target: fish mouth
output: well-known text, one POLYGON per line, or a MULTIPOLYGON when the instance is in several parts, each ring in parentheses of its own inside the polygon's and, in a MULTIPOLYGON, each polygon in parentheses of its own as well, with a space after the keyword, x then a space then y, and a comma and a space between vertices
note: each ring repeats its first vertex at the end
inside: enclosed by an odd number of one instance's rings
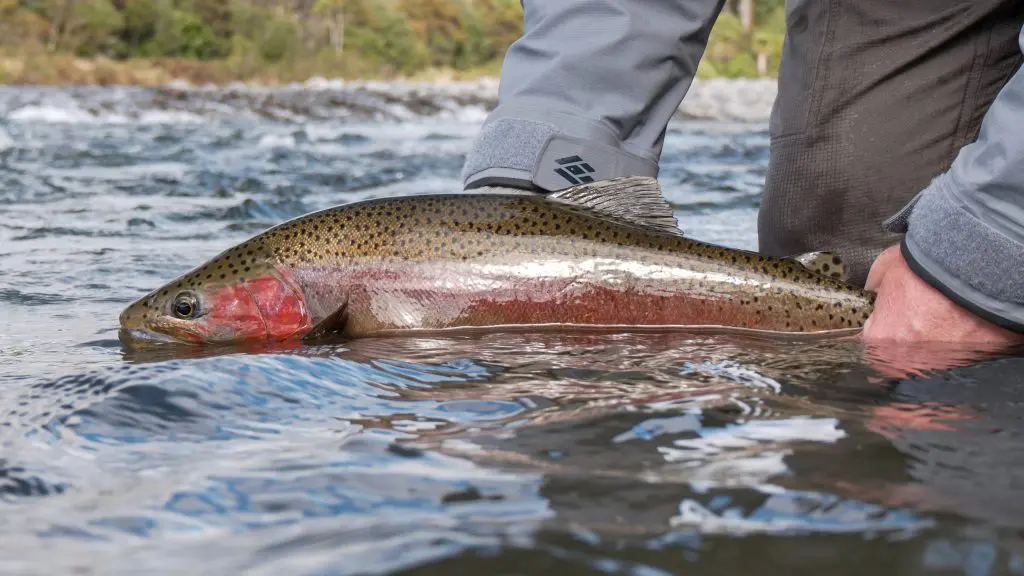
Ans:
POLYGON ((182 343, 181 341, 167 335, 161 333, 143 329, 119 329, 118 337, 122 344, 128 347, 139 347, 151 345, 182 343))
POLYGON ((127 347, 139 347, 170 344, 185 345, 194 345, 201 342, 201 336, 194 331, 187 323, 181 321, 169 319, 162 319, 158 322, 155 322, 145 327, 122 327, 119 332, 119 340, 127 347))

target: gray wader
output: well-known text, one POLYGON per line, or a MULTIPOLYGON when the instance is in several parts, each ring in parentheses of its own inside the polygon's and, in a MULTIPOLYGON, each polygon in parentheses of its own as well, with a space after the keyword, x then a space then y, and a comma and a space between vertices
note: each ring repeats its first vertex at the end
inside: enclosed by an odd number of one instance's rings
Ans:
POLYGON ((947 171, 960 149, 977 138, 981 122, 993 99, 1022 62, 1018 39, 1024 20, 1024 2, 1013 0, 787 0, 787 36, 781 64, 778 95, 771 119, 770 164, 758 223, 759 251, 778 257, 812 251, 836 251, 846 259, 854 283, 863 284, 874 259, 881 251, 900 242, 902 235, 883 231, 880 223, 900 210, 935 177, 947 171))

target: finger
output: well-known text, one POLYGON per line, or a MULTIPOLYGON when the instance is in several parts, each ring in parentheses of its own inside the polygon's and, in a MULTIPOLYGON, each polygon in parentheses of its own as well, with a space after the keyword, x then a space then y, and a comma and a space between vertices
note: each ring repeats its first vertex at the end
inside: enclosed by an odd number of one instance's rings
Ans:
POLYGON ((903 258, 898 245, 889 248, 882 252, 875 260, 871 268, 866 282, 865 289, 871 291, 877 291, 886 273, 903 258))

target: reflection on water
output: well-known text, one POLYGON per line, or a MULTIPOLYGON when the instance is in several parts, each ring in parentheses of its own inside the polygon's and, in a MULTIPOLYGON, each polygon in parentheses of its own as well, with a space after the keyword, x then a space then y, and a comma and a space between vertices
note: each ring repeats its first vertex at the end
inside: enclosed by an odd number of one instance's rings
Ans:
POLYGON ((968 566, 978 546, 988 546, 990 568, 1019 573, 1024 510, 1015 497, 1024 481, 1020 377, 1024 364, 1012 357, 904 380, 880 379, 856 340, 774 342, 734 335, 640 334, 496 334, 455 337, 369 339, 329 345, 271 350, 223 350, 195 358, 168 357, 168 350, 125 351, 125 364, 27 386, 0 437, 12 451, 1 474, 10 507, 3 524, 16 541, 59 541, 92 563, 130 546, 138 562, 165 562, 182 567, 208 561, 210 570, 359 572, 354 566, 435 571, 508 569, 675 573, 689 565, 724 571, 756 569, 765 553, 780 570, 832 566, 851 554, 860 559, 852 568, 897 570, 968 566))
MULTIPOLYGON (((1024 356, 935 347, 862 346, 857 339, 768 338, 715 332, 626 334, 571 333, 456 334, 238 348, 122 348, 116 339, 117 313, 137 295, 272 223, 308 210, 367 197, 452 190, 477 123, 433 119, 379 125, 312 118, 284 121, 220 117, 215 123, 176 122, 171 116, 142 123, 51 121, 26 114, 0 125, 0 305, 0 573, 360 573, 465 574, 896 573, 1024 574, 1024 356)), ((661 180, 685 230, 699 238, 750 249, 769 142, 763 126, 682 125, 669 132, 661 180)))

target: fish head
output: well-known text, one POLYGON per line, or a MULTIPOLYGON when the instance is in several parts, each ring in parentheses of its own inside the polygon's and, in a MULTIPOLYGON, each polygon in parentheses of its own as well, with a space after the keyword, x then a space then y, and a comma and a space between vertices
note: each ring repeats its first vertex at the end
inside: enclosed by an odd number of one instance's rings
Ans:
POLYGON ((285 269, 266 262, 247 261, 231 262, 231 255, 223 255, 172 281, 132 303, 120 315, 120 339, 127 344, 140 344, 162 342, 191 344, 234 343, 284 340, 303 337, 313 326, 303 293, 285 269))

